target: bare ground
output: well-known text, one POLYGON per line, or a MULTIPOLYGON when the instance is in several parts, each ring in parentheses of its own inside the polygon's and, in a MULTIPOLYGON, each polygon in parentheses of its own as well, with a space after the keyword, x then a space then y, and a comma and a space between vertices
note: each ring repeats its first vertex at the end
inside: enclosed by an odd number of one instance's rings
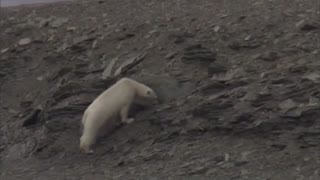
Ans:
POLYGON ((320 71, 320 0, 280 0, 276 1, 248 0, 221 1, 199 0, 160 1, 150 0, 131 1, 127 0, 94 0, 69 2, 38 6, 1 9, 0 70, 0 155, 1 159, 0 170, 1 179, 140 179, 185 179, 190 176, 196 179, 250 179, 260 180, 306 179, 315 180, 320 178, 320 71), (137 121, 130 125, 118 127, 106 137, 99 140, 95 155, 82 155, 78 149, 80 133, 79 124, 84 109, 95 97, 122 76, 134 78, 154 88, 161 98, 161 104, 149 107, 135 105, 131 113, 137 121))

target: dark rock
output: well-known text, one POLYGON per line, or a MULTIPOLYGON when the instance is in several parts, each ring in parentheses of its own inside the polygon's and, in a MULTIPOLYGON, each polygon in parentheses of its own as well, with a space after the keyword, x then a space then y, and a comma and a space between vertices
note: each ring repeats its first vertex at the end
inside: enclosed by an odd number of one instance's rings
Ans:
POLYGON ((8 73, 0 71, 0 78, 4 78, 7 74, 8 73))
POLYGON ((283 103, 283 115, 282 113, 281 117, 291 118, 295 118, 296 119, 302 117, 297 124, 302 124, 306 126, 312 125, 313 123, 317 118, 320 114, 317 110, 319 107, 319 102, 316 100, 309 99, 309 103, 303 104, 299 104, 292 102, 288 101, 285 103, 283 103))
POLYGON ((128 116, 132 116, 131 117, 140 112, 146 109, 146 106, 139 104, 135 102, 134 102, 131 107, 128 114, 130 115, 128 116))
POLYGON ((83 52, 81 51, 86 51, 87 49, 88 48, 81 45, 84 42, 90 42, 95 40, 96 39, 92 36, 85 35, 83 36, 77 37, 73 39, 73 43, 69 44, 65 43, 60 47, 59 46, 58 51, 64 51, 68 49, 71 49, 72 51, 83 52))
POLYGON ((290 67, 289 70, 291 73, 295 73, 298 74, 307 72, 309 70, 307 66, 303 65, 297 65, 290 67))
POLYGON ((273 84, 291 84, 292 82, 292 81, 284 77, 279 77, 274 79, 270 82, 273 84))
POLYGON ((255 91, 250 91, 246 93, 246 94, 242 99, 242 101, 252 101, 256 100, 258 95, 257 94, 255 91))
POLYGON ((72 67, 62 67, 62 68, 54 73, 53 74, 49 79, 51 81, 53 81, 64 76, 66 74, 72 71, 72 67))
POLYGON ((207 62, 211 62, 215 60, 216 60, 216 53, 211 51, 208 49, 199 44, 197 44, 188 47, 184 49, 184 54, 182 58, 183 60, 188 61, 194 61, 207 62))
POLYGON ((56 63, 58 61, 56 60, 61 60, 63 61, 67 59, 62 55, 58 53, 48 53, 47 55, 43 57, 43 59, 44 61, 52 63, 56 63))
POLYGON ((310 31, 315 30, 320 28, 320 25, 315 23, 306 23, 304 24, 299 28, 303 31, 310 31))
POLYGON ((228 72, 227 71, 227 68, 221 64, 217 63, 218 62, 214 62, 210 64, 208 68, 208 75, 211 76, 215 74, 224 73, 228 72))
POLYGON ((120 65, 120 67, 115 71, 114 76, 117 76, 124 73, 126 71, 130 69, 139 63, 146 57, 147 53, 141 53, 143 54, 139 54, 130 59, 128 59, 120 65))
POLYGON ((84 36, 77 37, 73 39, 73 45, 76 45, 86 41, 92 41, 96 38, 92 37, 89 36, 85 35, 84 35, 84 36))
POLYGON ((63 131, 68 128, 68 124, 67 126, 66 122, 62 121, 61 119, 57 119, 53 120, 49 119, 51 121, 46 121, 45 125, 44 125, 48 131, 52 133, 52 132, 56 132, 63 131))
POLYGON ((31 101, 33 100, 23 100, 25 101, 21 101, 20 106, 24 108, 27 108, 31 106, 33 102, 31 101))
POLYGON ((289 110, 285 112, 282 114, 281 113, 281 117, 288 118, 297 118, 301 117, 302 113, 301 109, 291 109, 293 110, 289 110))
POLYGON ((87 50, 88 49, 84 46, 76 44, 76 45, 71 46, 69 49, 74 52, 77 53, 83 52, 87 50))
MULTIPOLYGON (((194 121, 188 121, 188 122, 185 129, 183 129, 187 132, 205 132, 207 130, 208 126, 206 126, 205 122, 207 121, 205 120, 198 119, 194 121)), ((182 124, 181 121, 178 123, 179 125, 182 124)))
POLYGON ((135 34, 131 33, 127 33, 122 35, 118 37, 117 36, 117 40, 121 41, 127 39, 131 38, 135 36, 135 34))
POLYGON ((212 81, 214 82, 211 82, 202 86, 196 90, 203 94, 207 95, 212 94, 214 94, 221 91, 227 87, 226 85, 222 83, 217 81, 212 81))
POLYGON ((269 132, 283 128, 285 127, 282 126, 286 126, 285 128, 292 128, 288 126, 288 122, 286 121, 281 120, 277 119, 258 119, 253 123, 254 125, 254 132, 264 133, 269 132))
POLYGON ((248 161, 237 161, 233 164, 236 166, 242 166, 248 163, 248 161))
POLYGON ((301 148, 305 148, 319 146, 320 144, 320 129, 319 127, 315 127, 311 130, 306 131, 308 132, 301 132, 299 133, 297 138, 303 145, 302 144, 301 148))
MULTIPOLYGON (((85 105, 85 103, 78 105, 70 105, 58 107, 50 108, 51 109, 46 109, 45 115, 42 120, 47 121, 45 122, 54 121, 53 124, 57 124, 58 123, 60 127, 57 127, 57 129, 63 129, 65 126, 62 121, 61 123, 58 119, 66 119, 64 118, 72 119, 77 115, 82 114, 88 105, 90 105, 90 101, 88 101, 85 105)), ((47 123, 47 125, 52 127, 52 129, 56 129, 51 123, 47 123)))
POLYGON ((173 42, 176 44, 180 44, 185 42, 186 40, 186 39, 195 37, 194 36, 194 35, 190 33, 185 32, 183 33, 178 33, 180 34, 176 33, 171 34, 167 37, 170 39, 173 39, 173 42))
POLYGON ((236 115, 235 119, 232 121, 230 122, 234 124, 245 122, 248 122, 253 121, 251 119, 253 115, 251 113, 247 112, 248 113, 241 113, 238 115, 236 115))
POLYGON ((238 17, 238 20, 239 22, 247 18, 247 16, 243 15, 242 15, 238 17))
POLYGON ((99 79, 95 81, 92 82, 88 85, 87 86, 91 88, 103 91, 104 90, 111 86, 112 84, 116 83, 117 79, 115 78, 110 78, 103 80, 104 79, 99 79))
POLYGON ((271 52, 267 52, 261 55, 260 58, 261 59, 267 61, 274 61, 278 59, 279 58, 279 54, 277 52, 269 51, 271 52))
POLYGON ((78 94, 84 91, 84 87, 80 84, 76 82, 68 82, 70 83, 65 84, 62 86, 61 86, 53 93, 52 98, 57 102, 62 101, 64 99, 76 94, 78 94))
POLYGON ((229 109, 233 107, 233 103, 231 101, 221 100, 214 100, 216 101, 209 102, 205 102, 201 104, 197 105, 197 106, 192 112, 193 116, 197 117, 201 117, 212 120, 218 120, 219 117, 228 112, 228 108, 229 109))
POLYGON ((228 45, 229 47, 230 48, 234 50, 247 49, 254 49, 260 46, 261 44, 259 42, 251 41, 240 42, 238 41, 234 41, 232 42, 228 45))
POLYGON ((38 121, 39 123, 39 115, 42 111, 42 109, 38 108, 33 110, 32 111, 27 117, 26 117, 21 121, 23 121, 23 125, 24 127, 36 124, 38 121))
POLYGON ((269 94, 264 94, 258 93, 257 95, 256 93, 255 99, 251 102, 252 106, 257 107, 262 106, 260 105, 265 105, 268 101, 272 100, 273 96, 274 95, 267 93, 269 94))
POLYGON ((224 155, 220 155, 215 157, 212 159, 218 163, 219 162, 221 162, 225 160, 225 156, 224 155))
MULTIPOLYGON (((243 98, 247 93, 248 92, 244 89, 240 88, 236 90, 230 95, 233 97, 237 99, 243 98)), ((235 86, 231 86, 231 88, 237 87, 235 86)))
POLYGON ((246 73, 243 69, 243 68, 239 67, 241 68, 233 69, 232 69, 225 73, 215 74, 213 75, 211 79, 214 80, 221 82, 223 82, 227 84, 229 80, 230 81, 233 80, 238 79, 244 76, 246 73))
POLYGON ((120 166, 121 166, 125 165, 125 161, 122 157, 115 165, 115 167, 120 166))
POLYGON ((288 145, 282 144, 272 144, 271 147, 277 149, 279 151, 280 151, 284 150, 287 146, 288 145))
POLYGON ((246 79, 235 79, 233 80, 227 81, 225 84, 230 88, 236 88, 248 85, 249 83, 250 82, 246 79))
POLYGON ((178 53, 176 52, 172 52, 168 53, 165 57, 167 59, 171 59, 178 53))

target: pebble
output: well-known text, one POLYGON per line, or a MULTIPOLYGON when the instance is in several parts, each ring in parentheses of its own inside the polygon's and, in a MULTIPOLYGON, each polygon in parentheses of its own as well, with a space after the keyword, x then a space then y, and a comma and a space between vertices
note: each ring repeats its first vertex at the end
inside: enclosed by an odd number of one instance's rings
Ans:
POLYGON ((20 39, 18 43, 18 45, 22 46, 29 45, 31 42, 31 38, 22 38, 24 39, 20 39))

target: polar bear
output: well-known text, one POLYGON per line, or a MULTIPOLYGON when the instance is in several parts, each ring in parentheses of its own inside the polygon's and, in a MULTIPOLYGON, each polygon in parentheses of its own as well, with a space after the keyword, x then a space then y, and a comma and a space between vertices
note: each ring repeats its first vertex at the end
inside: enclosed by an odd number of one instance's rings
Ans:
POLYGON ((149 87, 141 83, 129 78, 122 78, 109 88, 100 94, 87 108, 84 112, 81 122, 83 131, 80 140, 80 150, 88 155, 93 153, 91 146, 96 143, 96 139, 107 126, 109 126, 116 117, 120 117, 122 123, 129 124, 135 120, 132 118, 128 118, 128 113, 131 105, 136 99, 141 98, 147 99, 153 101, 158 100, 157 94, 149 87))

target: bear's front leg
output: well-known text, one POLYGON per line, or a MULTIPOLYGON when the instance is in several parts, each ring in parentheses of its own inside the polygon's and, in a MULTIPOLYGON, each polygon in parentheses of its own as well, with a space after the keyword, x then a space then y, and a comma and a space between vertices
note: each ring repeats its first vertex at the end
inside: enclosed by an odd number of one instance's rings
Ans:
POLYGON ((133 122, 134 122, 134 118, 128 118, 129 107, 131 106, 127 105, 125 106, 122 108, 121 108, 120 112, 121 122, 124 123, 129 124, 133 122))

